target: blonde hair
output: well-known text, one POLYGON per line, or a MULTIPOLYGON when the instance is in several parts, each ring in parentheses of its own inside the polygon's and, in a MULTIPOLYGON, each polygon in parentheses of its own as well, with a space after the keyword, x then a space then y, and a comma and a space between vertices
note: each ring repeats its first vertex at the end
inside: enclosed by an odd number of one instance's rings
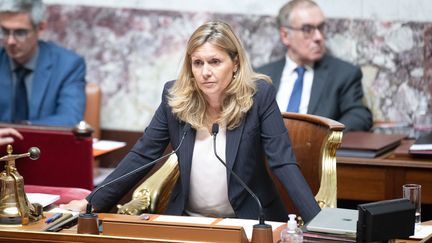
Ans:
POLYGON ((168 97, 168 103, 176 117, 181 120, 189 123, 195 128, 201 128, 206 127, 212 123, 207 116, 207 103, 202 92, 198 87, 192 72, 191 54, 199 47, 206 43, 209 43, 225 51, 238 66, 237 70, 225 91, 221 109, 221 114, 216 122, 222 124, 226 124, 227 129, 233 129, 239 126, 244 115, 253 106, 253 96, 256 91, 255 81, 262 79, 271 82, 269 77, 262 74, 255 73, 253 70, 249 60, 240 40, 229 25, 223 22, 217 21, 205 23, 195 30, 188 42, 181 70, 178 78, 170 90, 168 97))

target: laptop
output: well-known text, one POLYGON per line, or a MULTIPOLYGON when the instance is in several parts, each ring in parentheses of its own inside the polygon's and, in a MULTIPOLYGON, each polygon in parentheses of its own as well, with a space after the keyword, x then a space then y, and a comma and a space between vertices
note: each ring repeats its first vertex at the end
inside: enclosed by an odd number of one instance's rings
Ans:
POLYGON ((355 236, 356 234, 358 215, 358 210, 351 209, 337 208, 323 208, 306 226, 306 230, 313 232, 329 233, 334 234, 340 234, 352 236, 355 236))

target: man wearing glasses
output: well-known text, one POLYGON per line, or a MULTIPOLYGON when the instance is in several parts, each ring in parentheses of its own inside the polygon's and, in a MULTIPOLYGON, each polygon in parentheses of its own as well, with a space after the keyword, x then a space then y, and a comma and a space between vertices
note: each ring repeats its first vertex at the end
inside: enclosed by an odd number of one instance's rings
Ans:
POLYGON ((361 79, 363 74, 359 68, 326 53, 325 40, 325 18, 319 6, 311 0, 292 0, 284 5, 280 10, 278 17, 279 32, 282 43, 288 48, 285 58, 258 68, 258 72, 269 75, 278 91, 277 96, 277 101, 281 111, 285 111, 314 114, 333 119, 343 123, 346 127, 345 131, 352 130, 369 130, 372 125, 372 116, 370 110, 362 104, 363 95, 361 79))
POLYGON ((47 22, 43 20, 44 6, 41 0, 0 0, 0 40, 3 46, 0 50, 0 121, 4 122, 60 126, 74 126, 82 120, 85 107, 85 74, 86 70, 84 60, 76 54, 52 43, 39 40, 40 36, 45 29, 47 22))

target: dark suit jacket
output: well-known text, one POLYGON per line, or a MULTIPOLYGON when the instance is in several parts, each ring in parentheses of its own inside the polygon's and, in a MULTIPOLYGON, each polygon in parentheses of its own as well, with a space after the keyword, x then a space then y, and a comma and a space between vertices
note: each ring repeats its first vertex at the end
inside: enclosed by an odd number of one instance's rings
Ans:
MULTIPOLYGON (((359 68, 351 64, 326 54, 320 61, 315 64, 314 69, 314 76, 308 109, 308 113, 333 119, 343 123, 346 127, 345 131, 352 130, 363 130, 368 131, 372 126, 372 116, 370 111, 362 102, 363 97, 362 82, 362 74, 359 68)), ((268 64, 257 69, 258 72, 265 74, 271 77, 274 84, 278 90, 282 74, 285 64, 285 58, 269 64, 268 64)))
MULTIPOLYGON (((227 131, 226 146, 226 163, 251 189, 260 199, 267 219, 282 221, 287 219, 287 212, 266 169, 264 156, 267 156, 270 168, 282 182, 299 210, 304 220, 308 221, 320 211, 311 191, 301 173, 293 155, 288 135, 275 100, 276 91, 272 85, 264 81, 258 81, 253 106, 247 113, 240 126, 235 129, 227 131)), ((174 82, 169 82, 165 86, 161 103, 156 112, 151 122, 135 146, 121 162, 116 169, 104 182, 109 181, 160 157, 169 143, 175 148, 179 145, 185 123, 176 119, 167 103, 167 93, 174 82)), ((180 167, 180 176, 172 192, 166 214, 182 215, 187 204, 189 189, 191 164, 196 132, 193 128, 185 137, 184 141, 177 153, 180 167)), ((115 183, 100 190, 93 196, 87 198, 98 211, 107 211, 149 171, 145 171, 128 177, 120 183, 115 183)), ((258 204, 231 174, 227 172, 228 190, 228 198, 238 218, 258 219, 258 204)))
MULTIPOLYGON (((84 60, 76 54, 70 51, 49 42, 39 41, 39 55, 36 68, 33 75, 31 98, 29 105, 29 120, 32 124, 41 125, 68 126, 74 126, 80 122, 83 118, 85 109, 85 74, 86 70, 84 60)), ((13 96, 12 75, 8 55, 3 47, 0 51, 0 121, 5 122, 12 122, 12 112, 13 96)))

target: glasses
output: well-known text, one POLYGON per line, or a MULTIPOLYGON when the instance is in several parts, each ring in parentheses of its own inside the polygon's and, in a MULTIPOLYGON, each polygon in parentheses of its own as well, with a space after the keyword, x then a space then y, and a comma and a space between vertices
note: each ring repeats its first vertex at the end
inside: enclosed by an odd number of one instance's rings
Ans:
POLYGON ((305 38, 309 38, 313 36, 317 29, 323 36, 326 29, 326 25, 327 24, 323 23, 317 26, 307 24, 302 26, 303 27, 298 28, 290 26, 284 26, 287 28, 292 30, 304 32, 303 33, 305 37, 305 38))
POLYGON ((19 42, 24 42, 32 31, 31 29, 13 29, 15 30, 5 28, 3 27, 0 32, 0 40, 6 40, 11 36, 13 36, 14 39, 19 42))

